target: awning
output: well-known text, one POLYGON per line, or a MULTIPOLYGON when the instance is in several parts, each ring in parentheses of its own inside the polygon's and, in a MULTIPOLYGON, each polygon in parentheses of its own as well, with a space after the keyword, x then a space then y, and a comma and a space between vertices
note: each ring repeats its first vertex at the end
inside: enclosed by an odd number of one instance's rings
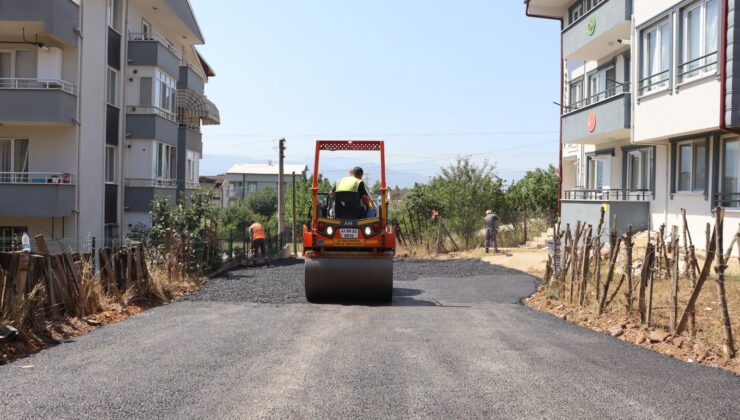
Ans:
POLYGON ((199 94, 188 89, 178 89, 177 94, 177 106, 181 113, 180 120, 188 124, 197 125, 220 125, 220 114, 218 109, 214 103, 209 100, 206 96, 199 94))

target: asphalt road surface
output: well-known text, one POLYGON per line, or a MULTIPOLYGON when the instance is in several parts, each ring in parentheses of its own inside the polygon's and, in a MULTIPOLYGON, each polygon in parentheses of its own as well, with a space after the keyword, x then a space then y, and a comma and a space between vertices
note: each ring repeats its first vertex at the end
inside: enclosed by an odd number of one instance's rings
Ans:
POLYGON ((351 305, 309 305, 303 300, 301 263, 268 269, 238 271, 211 282, 189 300, 161 307, 15 363, 0 367, 0 419, 46 418, 358 418, 563 418, 738 419, 740 414, 740 378, 720 370, 685 363, 570 324, 555 317, 525 308, 518 301, 535 290, 536 281, 527 275, 475 261, 451 262, 397 262, 393 305, 385 306, 351 305))

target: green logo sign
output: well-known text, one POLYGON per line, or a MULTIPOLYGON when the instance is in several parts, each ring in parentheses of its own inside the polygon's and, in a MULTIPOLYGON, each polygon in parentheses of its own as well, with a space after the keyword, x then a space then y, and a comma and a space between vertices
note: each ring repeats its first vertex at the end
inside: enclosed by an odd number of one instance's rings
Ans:
POLYGON ((589 19, 587 27, 587 33, 591 36, 595 33, 596 27, 596 20, 595 16, 591 16, 589 19))

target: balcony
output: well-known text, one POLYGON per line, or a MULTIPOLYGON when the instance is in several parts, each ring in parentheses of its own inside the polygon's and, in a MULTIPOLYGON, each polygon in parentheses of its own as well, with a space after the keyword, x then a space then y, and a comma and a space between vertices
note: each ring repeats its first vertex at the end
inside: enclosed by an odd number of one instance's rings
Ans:
POLYGON ((178 131, 177 116, 173 113, 155 106, 128 106, 127 110, 126 129, 131 139, 154 139, 174 145, 178 145, 178 131))
POLYGON ((72 215, 75 208, 75 186, 72 174, 64 173, 12 172, 0 172, 0 216, 5 217, 62 217, 72 215))
POLYGON ((180 66, 177 86, 178 90, 182 89, 191 91, 202 96, 204 93, 204 85, 205 75, 202 74, 202 70, 198 71, 197 66, 188 62, 184 62, 184 64, 180 66))
POLYGON ((572 227, 579 221, 598 226, 601 209, 605 208, 605 231, 608 232, 616 216, 619 231, 626 230, 627 226, 631 225, 635 231, 647 230, 649 226, 651 191, 647 190, 634 190, 614 189, 592 190, 575 189, 564 191, 561 202, 562 212, 562 225, 569 223, 572 227))
POLYGON ((131 33, 129 36, 128 64, 132 66, 144 66, 159 67, 171 76, 175 76, 179 75, 180 64, 182 60, 180 52, 168 41, 163 36, 154 33, 142 34, 131 33))
POLYGON ((563 192, 563 200, 586 201, 597 201, 601 202, 608 201, 649 201, 652 197, 652 192, 648 190, 616 189, 571 189, 563 192))
POLYGON ((27 34, 31 33, 49 37, 69 46, 77 46, 78 40, 76 30, 79 26, 79 6, 71 0, 0 0, 0 22, 4 32, 21 34, 24 27, 27 34))
POLYGON ((127 178, 125 182, 124 207, 125 211, 145 213, 151 211, 151 205, 154 199, 158 197, 162 197, 166 198, 171 206, 176 206, 176 180, 172 179, 157 179, 127 178))
POLYGON ((18 79, 0 78, 0 122, 7 123, 38 123, 72 125, 77 118, 77 102, 76 89, 73 84, 60 80, 38 79, 18 79))
POLYGON ((629 85, 620 85, 572 104, 566 107, 567 111, 562 117, 562 134, 564 143, 581 144, 595 144, 622 139, 630 138, 631 118, 631 95, 629 91, 629 85))
POLYGON ((620 39, 630 40, 631 26, 632 0, 606 0, 590 10, 563 30, 562 34, 563 50, 563 58, 569 60, 597 60, 614 54, 625 46, 616 41, 620 39))

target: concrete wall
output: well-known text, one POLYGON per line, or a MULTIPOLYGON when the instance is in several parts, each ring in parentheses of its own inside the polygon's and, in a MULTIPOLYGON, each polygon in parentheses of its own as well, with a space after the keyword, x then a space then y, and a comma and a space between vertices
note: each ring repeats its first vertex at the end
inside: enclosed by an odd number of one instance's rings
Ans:
POLYGON ((0 188, 0 217, 12 216, 19 217, 52 217, 71 216, 75 208, 75 186, 58 184, 33 184, 29 185, 17 184, 2 184, 0 188))
POLYGON ((177 123, 154 114, 134 114, 128 113, 126 120, 126 127, 131 139, 148 139, 157 140, 172 145, 177 146, 178 142, 178 125, 177 123))
POLYGON ((31 123, 40 122, 67 125, 72 125, 77 116, 76 108, 77 96, 58 90, 19 90, 0 90, 0 121, 7 122, 22 122, 31 123))
POLYGON ((125 200, 124 205, 126 209, 126 212, 141 213, 148 213, 151 209, 151 204, 155 197, 162 196, 168 199, 170 205, 174 207, 176 204, 176 192, 175 188, 134 187, 125 187, 125 200))
POLYGON ((69 0, 0 0, 0 21, 14 21, 27 22, 42 21, 44 34, 71 46, 77 46, 78 38, 74 30, 79 26, 79 7, 76 3, 69 0))
POLYGON ((179 74, 180 61, 177 56, 173 54, 170 50, 157 41, 129 41, 128 50, 128 57, 132 66, 145 66, 158 67, 176 79, 179 74))
POLYGON ((609 0, 591 10, 585 16, 566 28, 563 32, 563 57, 585 58, 584 54, 594 58, 593 53, 599 51, 603 52, 603 56, 610 54, 610 50, 602 41, 606 39, 613 42, 622 34, 629 31, 632 8, 632 0, 609 0), (595 23, 594 32, 590 33, 588 27, 591 22, 595 23), (599 42, 599 46, 589 45, 593 42, 599 42))
POLYGON ((80 170, 78 179, 79 191, 79 226, 78 239, 94 236, 104 239, 104 185, 103 181, 105 141, 106 99, 104 94, 106 90, 107 34, 108 30, 106 20, 106 2, 100 1, 93 2, 85 1, 84 6, 84 32, 82 65, 84 69, 81 90, 81 119, 80 170))
POLYGON ((598 103, 567 114, 563 118, 562 132, 564 142, 588 142, 590 137, 600 136, 621 137, 626 134, 623 130, 630 128, 630 115, 631 103, 630 99, 631 95, 627 94, 622 94, 609 98, 598 103), (596 114, 596 129, 592 132, 588 132, 588 126, 589 114, 596 114))

